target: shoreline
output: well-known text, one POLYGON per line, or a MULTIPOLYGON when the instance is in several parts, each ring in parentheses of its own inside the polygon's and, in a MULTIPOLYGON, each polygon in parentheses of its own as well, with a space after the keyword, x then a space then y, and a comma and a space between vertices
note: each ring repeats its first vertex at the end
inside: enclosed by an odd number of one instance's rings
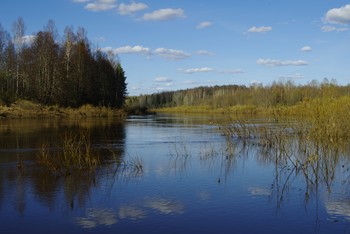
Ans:
POLYGON ((38 119, 39 118, 85 118, 96 117, 101 118, 114 117, 123 118, 127 116, 126 110, 121 109, 115 109, 101 106, 97 107, 93 106, 89 104, 84 105, 78 108, 63 108, 56 105, 54 106, 48 106, 40 104, 25 100, 19 100, 8 106, 0 106, 0 120, 2 120, 28 118, 38 119))

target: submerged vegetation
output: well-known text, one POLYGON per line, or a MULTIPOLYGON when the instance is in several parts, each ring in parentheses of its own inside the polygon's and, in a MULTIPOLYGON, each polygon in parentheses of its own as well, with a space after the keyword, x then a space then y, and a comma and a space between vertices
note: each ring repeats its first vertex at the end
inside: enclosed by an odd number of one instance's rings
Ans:
POLYGON ((332 189, 332 183, 335 178, 336 168, 340 166, 345 170, 350 170, 349 166, 344 161, 350 149, 349 141, 350 137, 350 124, 348 120, 350 115, 350 97, 343 97, 336 99, 328 97, 324 97, 304 102, 290 108, 280 106, 273 108, 269 118, 260 119, 245 115, 239 115, 236 113, 231 113, 227 124, 222 128, 222 134, 226 137, 227 147, 236 149, 239 144, 243 148, 254 148, 257 150, 256 155, 261 161, 274 163, 276 170, 276 182, 281 184, 281 175, 283 175, 283 184, 276 189, 278 197, 282 200, 286 188, 291 181, 299 175, 303 176, 306 185, 305 200, 307 200, 310 193, 321 184, 325 185, 329 193, 332 189))
POLYGON ((101 160, 96 150, 92 147, 89 135, 83 132, 77 133, 67 133, 64 137, 61 146, 58 146, 58 152, 51 152, 48 145, 43 144, 40 152, 38 155, 38 163, 49 169, 55 173, 68 175, 75 171, 84 172, 88 173, 94 171, 97 166, 101 164, 101 160))
POLYGON ((93 145, 90 136, 90 132, 81 130, 83 131, 75 132, 69 131, 64 135, 60 145, 51 146, 46 143, 42 144, 41 148, 37 156, 37 163, 42 166, 52 173, 59 176, 63 175, 67 176, 72 174, 85 175, 94 175, 102 165, 108 165, 109 170, 106 172, 111 173, 115 176, 135 177, 143 173, 143 163, 141 157, 130 157, 129 160, 125 160, 117 151, 110 146, 99 145, 98 147, 93 145))

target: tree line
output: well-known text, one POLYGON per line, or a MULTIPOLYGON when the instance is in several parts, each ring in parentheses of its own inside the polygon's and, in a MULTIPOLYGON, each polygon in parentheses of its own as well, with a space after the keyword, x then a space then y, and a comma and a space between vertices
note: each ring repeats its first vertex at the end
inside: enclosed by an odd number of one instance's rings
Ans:
POLYGON ((265 86, 259 85, 252 85, 248 87, 243 85, 229 85, 223 86, 201 87, 190 89, 175 91, 170 91, 128 98, 128 106, 136 108, 161 108, 185 106, 194 106, 205 105, 214 108, 221 108, 233 106, 253 106, 265 108, 279 106, 292 106, 301 102, 323 97, 336 98, 350 95, 350 85, 344 86, 338 85, 334 79, 330 80, 324 78, 322 82, 314 80, 305 85, 296 85, 293 81, 281 82, 274 82, 270 85, 265 86))
POLYGON ((20 16, 12 25, 12 35, 4 30, 0 22, 0 103, 9 104, 17 98, 31 100, 44 104, 51 105, 55 104, 65 107, 78 107, 85 104, 91 104, 97 106, 121 107, 126 99, 127 89, 126 78, 125 73, 119 61, 115 60, 114 56, 97 49, 93 49, 87 37, 87 33, 85 29, 80 27, 75 33, 72 27, 66 27, 64 31, 64 35, 60 37, 53 21, 49 20, 46 26, 40 31, 28 37, 25 33, 25 25, 23 20, 20 16))

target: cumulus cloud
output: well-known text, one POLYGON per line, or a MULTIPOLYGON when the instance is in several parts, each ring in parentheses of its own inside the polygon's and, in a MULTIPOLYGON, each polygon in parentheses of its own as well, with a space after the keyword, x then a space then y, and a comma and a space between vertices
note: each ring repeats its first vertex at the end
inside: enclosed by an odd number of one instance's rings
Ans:
POLYGON ((212 26, 212 23, 208 21, 204 22, 202 22, 195 27, 198 29, 202 29, 212 26))
POLYGON ((209 56, 213 56, 215 54, 209 51, 203 50, 199 50, 195 53, 199 55, 209 56))
POLYGON ((189 85, 195 85, 199 83, 197 81, 187 80, 182 83, 189 85))
POLYGON ((327 25, 324 26, 320 29, 324 32, 342 32, 350 30, 346 27, 338 27, 327 25))
POLYGON ((312 50, 313 49, 309 46, 305 46, 301 48, 301 51, 304 52, 311 52, 312 50))
POLYGON ((116 0, 95 0, 95 1, 88 3, 85 7, 85 9, 92 11, 101 11, 110 10, 117 7, 116 2, 116 0))
POLYGON ((304 78, 304 75, 299 73, 297 73, 290 75, 280 76, 279 79, 287 80, 302 79, 304 78))
POLYGON ((155 55, 170 60, 180 60, 189 58, 191 55, 183 51, 179 50, 163 48, 158 48, 152 51, 150 48, 138 45, 134 46, 127 45, 122 47, 117 48, 107 47, 101 48, 101 52, 102 51, 109 53, 113 53, 113 55, 124 54, 141 54, 149 56, 148 58, 155 55))
POLYGON ((154 11, 151 13, 146 13, 142 18, 143 20, 148 21, 161 21, 170 20, 178 18, 184 18, 186 17, 185 14, 184 10, 183 10, 179 8, 177 9, 168 8, 166 9, 162 9, 154 11))
POLYGON ((158 82, 172 82, 172 79, 171 79, 167 77, 159 77, 155 78, 155 81, 158 82))
POLYGON ((151 51, 149 48, 137 45, 138 46, 128 46, 130 45, 122 47, 116 48, 106 47, 101 49, 102 51, 106 51, 107 52, 112 51, 115 55, 120 54, 146 54, 146 55, 151 53, 151 51))
POLYGON ((350 4, 344 6, 343 7, 330 9, 326 14, 324 18, 325 22, 329 23, 344 24, 350 24, 350 4))
POLYGON ((179 71, 185 73, 189 74, 196 73, 204 73, 211 72, 215 71, 215 69, 207 67, 203 67, 201 68, 195 68, 183 69, 179 69, 179 71))
POLYGON ((140 3, 132 2, 132 3, 128 5, 123 3, 120 4, 118 8, 118 10, 119 14, 124 15, 129 15, 139 11, 142 11, 148 9, 148 6, 146 4, 142 3, 140 3))
POLYGON ((248 29, 247 33, 261 33, 268 32, 272 30, 272 27, 270 26, 263 26, 259 27, 253 26, 255 27, 250 27, 252 28, 248 29))
POLYGON ((306 61, 302 60, 289 60, 281 61, 283 60, 265 59, 258 59, 256 63, 260 65, 268 66, 272 67, 283 66, 304 66, 309 64, 306 61))
POLYGON ((183 51, 179 50, 170 49, 162 48, 156 48, 158 49, 154 50, 154 54, 155 54, 161 57, 171 60, 179 60, 186 59, 190 57, 191 57, 191 55, 183 51))
POLYGON ((226 74, 241 74, 245 72, 241 69, 231 69, 229 70, 225 70, 221 71, 221 73, 226 74))
POLYGON ((36 35, 26 35, 21 38, 21 42, 28 45, 32 44, 36 38, 36 35))

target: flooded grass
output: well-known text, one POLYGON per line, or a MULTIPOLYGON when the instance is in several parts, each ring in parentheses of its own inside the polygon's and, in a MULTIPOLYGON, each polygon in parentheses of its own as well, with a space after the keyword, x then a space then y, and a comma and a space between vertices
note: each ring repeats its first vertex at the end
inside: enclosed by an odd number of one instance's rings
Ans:
MULTIPOLYGON (((254 147, 258 150, 256 154, 260 160, 273 163, 276 168, 276 180, 278 184, 278 196, 282 201, 287 185, 300 174, 304 179, 306 185, 305 199, 306 201, 311 192, 321 184, 325 185, 330 192, 335 178, 336 168, 340 161, 341 156, 346 155, 349 151, 350 123, 348 120, 350 116, 350 98, 343 98, 336 100, 326 98, 314 100, 309 103, 302 103, 294 108, 292 113, 290 109, 281 107, 272 110, 273 116, 263 121, 235 115, 230 116, 229 124, 222 127, 222 133, 225 137, 228 148, 236 147, 239 142, 243 142, 243 146, 254 147), (281 184, 281 174, 284 179, 281 184)), ((342 167, 347 167, 343 163, 342 167)))
MULTIPOLYGON (((3 206, 3 220, 12 212, 12 216, 5 221, 3 231, 14 223, 7 220, 27 220, 33 222, 32 216, 36 214, 38 226, 45 217, 53 232, 63 232, 72 228, 79 231, 104 232, 107 228, 112 232, 118 231, 127 232, 136 227, 148 232, 165 233, 170 225, 177 232, 197 232, 208 230, 218 231, 223 226, 226 231, 254 233, 268 226, 276 229, 267 231, 273 233, 283 233, 287 227, 297 227, 288 233, 298 231, 309 233, 317 229, 325 233, 337 233, 348 224, 348 216, 350 165, 348 156, 350 149, 346 135, 335 134, 329 130, 314 130, 311 113, 304 116, 303 121, 287 114, 287 109, 280 108, 269 118, 251 118, 250 114, 238 116, 234 113, 223 125, 204 124, 188 122, 185 116, 181 125, 172 115, 165 121, 164 116, 150 116, 125 123, 125 131, 118 125, 99 125, 98 132, 93 126, 75 125, 64 128, 59 124, 50 124, 54 131, 45 135, 41 124, 36 132, 24 136, 8 152, 4 147, 4 155, 12 153, 14 159, 11 163, 3 161, 0 179, 0 196, 3 206), (16 165, 16 153, 22 159, 23 167, 20 171, 16 165), (23 139, 27 139, 41 136, 33 143, 24 146, 23 139), (160 219, 164 222, 160 231, 145 228, 158 225, 160 219), (333 139, 318 138, 320 132, 329 132, 333 139), (32 149, 29 160, 23 157, 22 150, 32 149), (57 216, 65 226, 57 227, 57 216), (43 140, 47 140, 41 149, 36 148, 43 140), (208 217, 212 217, 212 222, 202 222, 208 217), (58 128, 61 132, 49 138, 58 128), (39 165, 32 162, 34 154, 39 165), (184 225, 179 230, 179 222, 184 225), (96 165, 90 162, 96 159, 96 165)), ((8 143, 17 138, 4 138, 8 143)), ((12 133, 17 136, 18 131, 12 133)))
POLYGON ((89 173, 95 170, 97 166, 101 164, 100 156, 99 156, 97 151, 92 147, 90 139, 88 133, 82 131, 78 133, 70 132, 66 133, 62 141, 62 145, 57 146, 59 152, 51 152, 49 146, 43 144, 40 152, 37 157, 37 160, 40 165, 42 165, 50 170, 55 173, 68 175, 73 173, 74 171, 85 172, 89 173))

